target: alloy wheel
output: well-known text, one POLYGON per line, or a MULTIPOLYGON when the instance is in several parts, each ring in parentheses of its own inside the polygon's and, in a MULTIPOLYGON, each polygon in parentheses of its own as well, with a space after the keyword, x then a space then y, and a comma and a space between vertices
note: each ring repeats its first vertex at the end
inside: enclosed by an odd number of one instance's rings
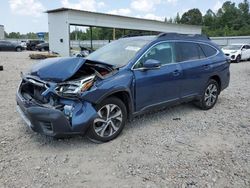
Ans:
POLYGON ((208 85, 207 89, 206 89, 204 98, 205 102, 208 107, 213 106, 216 101, 218 94, 218 89, 216 85, 212 83, 213 84, 208 85))
POLYGON ((101 137, 110 137, 116 133, 122 125, 123 117, 122 111, 118 105, 112 104, 107 104, 101 108, 98 112, 98 117, 94 121, 94 129, 95 133, 101 137))

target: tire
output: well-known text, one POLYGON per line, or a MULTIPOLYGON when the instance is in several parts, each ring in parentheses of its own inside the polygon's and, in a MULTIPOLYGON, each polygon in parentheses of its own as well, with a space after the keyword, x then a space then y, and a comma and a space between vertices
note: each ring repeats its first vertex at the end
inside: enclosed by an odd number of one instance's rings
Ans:
POLYGON ((31 46, 31 51, 35 51, 36 50, 35 46, 31 46))
POLYGON ((238 63, 240 63, 241 59, 241 56, 239 54, 236 58, 235 62, 238 63))
POLYGON ((47 51, 43 48, 42 47, 40 51, 44 52, 47 51))
POLYGON ((106 99, 102 102, 96 106, 96 110, 98 113, 99 117, 95 118, 92 124, 91 124, 87 133, 87 137, 92 141, 98 143, 108 142, 109 141, 115 138, 120 134, 124 127, 127 119, 127 113, 125 104, 119 99, 115 97, 111 97, 106 99))
POLYGON ((17 52, 21 52, 22 51, 21 47, 17 47, 16 50, 17 52))
POLYGON ((220 89, 218 84, 216 80, 210 79, 207 84, 203 92, 203 94, 200 100, 195 103, 200 109, 204 110, 208 110, 212 108, 213 108, 217 101, 219 93, 220 93, 220 89))

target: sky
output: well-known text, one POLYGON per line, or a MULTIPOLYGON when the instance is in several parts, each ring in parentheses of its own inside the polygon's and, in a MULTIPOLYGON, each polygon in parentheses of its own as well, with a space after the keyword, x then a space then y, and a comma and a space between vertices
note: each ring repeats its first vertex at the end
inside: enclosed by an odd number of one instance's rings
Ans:
MULTIPOLYGON (((222 5, 225 0, 0 0, 0 25, 4 25, 6 32, 19 32, 23 34, 29 32, 48 32, 48 20, 47 15, 44 11, 63 7, 72 8, 90 11, 113 14, 143 18, 157 20, 164 20, 165 17, 170 18, 170 17, 174 18, 178 11, 180 15, 181 15, 188 10, 194 8, 199 8, 204 15, 209 8, 216 12, 222 5)), ((244 0, 231 0, 237 4, 244 0)))

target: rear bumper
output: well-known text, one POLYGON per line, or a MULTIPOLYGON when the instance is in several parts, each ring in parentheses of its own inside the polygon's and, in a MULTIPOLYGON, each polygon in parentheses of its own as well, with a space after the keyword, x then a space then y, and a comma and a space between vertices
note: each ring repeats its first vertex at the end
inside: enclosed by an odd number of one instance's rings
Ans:
POLYGON ((97 115, 95 110, 90 103, 84 102, 78 105, 72 113, 73 114, 71 119, 67 118, 67 117, 62 111, 37 105, 30 101, 24 99, 18 91, 16 95, 17 106, 17 110, 20 114, 22 118, 25 122, 33 131, 46 135, 56 137, 61 137, 69 135, 78 134, 84 134, 87 130, 89 126, 97 115))

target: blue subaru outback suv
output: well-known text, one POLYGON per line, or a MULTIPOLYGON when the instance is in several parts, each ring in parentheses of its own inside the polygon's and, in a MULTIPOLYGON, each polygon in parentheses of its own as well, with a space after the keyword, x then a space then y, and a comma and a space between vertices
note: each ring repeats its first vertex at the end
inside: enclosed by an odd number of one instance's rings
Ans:
POLYGON ((28 73, 21 75, 22 79, 16 95, 17 109, 30 128, 35 131, 49 136, 60 137, 75 134, 86 134, 92 141, 105 142, 115 138, 120 134, 127 120, 137 115, 156 108, 184 102, 192 101, 202 109, 207 110, 214 106, 221 91, 228 86, 230 77, 229 68, 229 63, 221 50, 205 36, 199 35, 188 35, 172 33, 164 33, 157 36, 141 36, 124 38, 114 41, 94 52, 85 58, 57 58, 44 60, 34 65, 28 73))

